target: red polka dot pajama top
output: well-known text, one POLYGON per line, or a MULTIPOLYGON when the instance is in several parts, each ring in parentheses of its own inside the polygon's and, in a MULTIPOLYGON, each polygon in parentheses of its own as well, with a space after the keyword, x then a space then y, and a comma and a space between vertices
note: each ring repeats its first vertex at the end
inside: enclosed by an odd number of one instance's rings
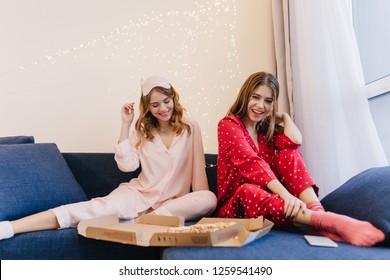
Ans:
POLYGON ((294 143, 283 133, 275 133, 269 145, 265 144, 265 135, 258 134, 258 149, 241 119, 233 116, 226 116, 218 123, 218 202, 217 211, 219 217, 240 218, 253 218, 261 215, 274 222, 274 225, 289 226, 293 223, 284 217, 284 202, 279 195, 271 193, 266 184, 275 179, 279 180, 291 194, 298 197, 302 191, 311 186, 318 194, 318 189, 315 185, 306 167, 301 154, 298 149, 300 145, 294 143))

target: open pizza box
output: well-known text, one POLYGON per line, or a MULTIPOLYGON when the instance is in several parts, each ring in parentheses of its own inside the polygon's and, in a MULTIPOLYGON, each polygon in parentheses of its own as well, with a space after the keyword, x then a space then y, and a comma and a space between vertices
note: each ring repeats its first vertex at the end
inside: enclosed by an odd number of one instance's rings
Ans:
POLYGON ((78 228, 79 235, 89 238, 142 246, 200 246, 223 247, 241 247, 265 235, 271 230, 273 223, 270 221, 261 217, 253 219, 235 219, 205 218, 201 219, 196 225, 201 225, 205 227, 211 224, 222 223, 229 223, 228 227, 209 232, 167 232, 168 229, 173 230, 183 228, 184 222, 183 217, 171 216, 143 215, 136 219, 134 223, 121 223, 116 216, 108 216, 90 220, 80 221, 78 228))

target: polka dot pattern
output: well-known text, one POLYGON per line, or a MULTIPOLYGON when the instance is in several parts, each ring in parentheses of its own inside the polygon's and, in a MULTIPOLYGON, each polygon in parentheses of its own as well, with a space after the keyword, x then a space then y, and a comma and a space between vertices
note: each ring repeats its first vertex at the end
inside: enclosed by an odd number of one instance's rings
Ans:
POLYGON ((241 120, 236 117, 228 116, 219 121, 218 127, 218 217, 253 218, 261 215, 272 221, 277 225, 287 226, 292 225, 291 221, 286 220, 284 214, 284 202, 278 195, 274 194, 267 189, 267 184, 277 178, 293 195, 297 196, 309 186, 314 186, 315 191, 319 192, 306 168, 301 154, 298 149, 300 145, 295 144, 283 133, 276 133, 269 145, 265 144, 265 136, 260 134, 258 138, 259 150, 256 146, 241 120))

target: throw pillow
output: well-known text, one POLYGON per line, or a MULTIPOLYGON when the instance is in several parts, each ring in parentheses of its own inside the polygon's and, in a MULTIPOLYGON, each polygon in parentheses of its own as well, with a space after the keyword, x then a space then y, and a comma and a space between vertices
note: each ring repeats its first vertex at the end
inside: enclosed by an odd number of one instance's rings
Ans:
POLYGON ((86 195, 72 174, 60 152, 55 144, 23 144, 11 145, 0 145, 0 221, 5 220, 13 220, 58 206, 65 204, 86 200, 86 195))
POLYGON ((326 196, 321 201, 321 202, 326 210, 337 213, 342 214, 361 220, 369 221, 375 226, 383 231, 386 236, 386 243, 390 245, 390 166, 382 167, 372 168, 358 174, 349 180, 337 189, 326 196))
POLYGON ((5 144, 22 144, 35 143, 35 141, 33 136, 10 136, 6 137, 0 137, 0 145, 5 144))

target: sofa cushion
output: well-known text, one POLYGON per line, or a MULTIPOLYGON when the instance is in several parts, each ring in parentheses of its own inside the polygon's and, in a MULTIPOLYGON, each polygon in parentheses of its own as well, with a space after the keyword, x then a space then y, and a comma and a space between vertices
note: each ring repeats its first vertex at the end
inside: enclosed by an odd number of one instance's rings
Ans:
POLYGON ((385 233, 386 237, 386 244, 390 244, 390 166, 371 168, 360 173, 353 177, 337 189, 324 197, 321 201, 326 210, 350 216, 360 220, 365 220, 370 222, 385 233))
POLYGON ((35 141, 33 136, 10 136, 6 137, 0 137, 0 145, 7 144, 23 144, 34 143, 35 141))
POLYGON ((282 229, 275 227, 266 235, 242 247, 169 247, 164 250, 161 258, 164 260, 255 260, 390 260, 390 252, 389 248, 384 246, 364 247, 354 246, 348 243, 338 242, 338 248, 311 246, 304 239, 305 230, 295 228, 290 230, 282 229))
POLYGON ((77 229, 73 228, 65 228, 67 229, 38 231, 21 234, 16 235, 12 238, 0 241, 0 260, 71 260, 75 259, 94 260, 145 260, 150 259, 155 260, 160 258, 162 247, 144 247, 118 243, 115 242, 103 241, 86 238, 78 234, 77 229))
POLYGON ((118 167, 115 161, 113 153, 62 153, 63 156, 74 176, 77 181, 81 186, 89 199, 105 196, 118 187, 122 182, 128 182, 133 178, 137 177, 140 172, 140 168, 132 172, 122 172, 118 167))
POLYGON ((60 152, 55 144, 12 144, 8 145, 0 145, 0 220, 12 220, 64 204, 86 200, 86 196, 70 170, 60 152))

